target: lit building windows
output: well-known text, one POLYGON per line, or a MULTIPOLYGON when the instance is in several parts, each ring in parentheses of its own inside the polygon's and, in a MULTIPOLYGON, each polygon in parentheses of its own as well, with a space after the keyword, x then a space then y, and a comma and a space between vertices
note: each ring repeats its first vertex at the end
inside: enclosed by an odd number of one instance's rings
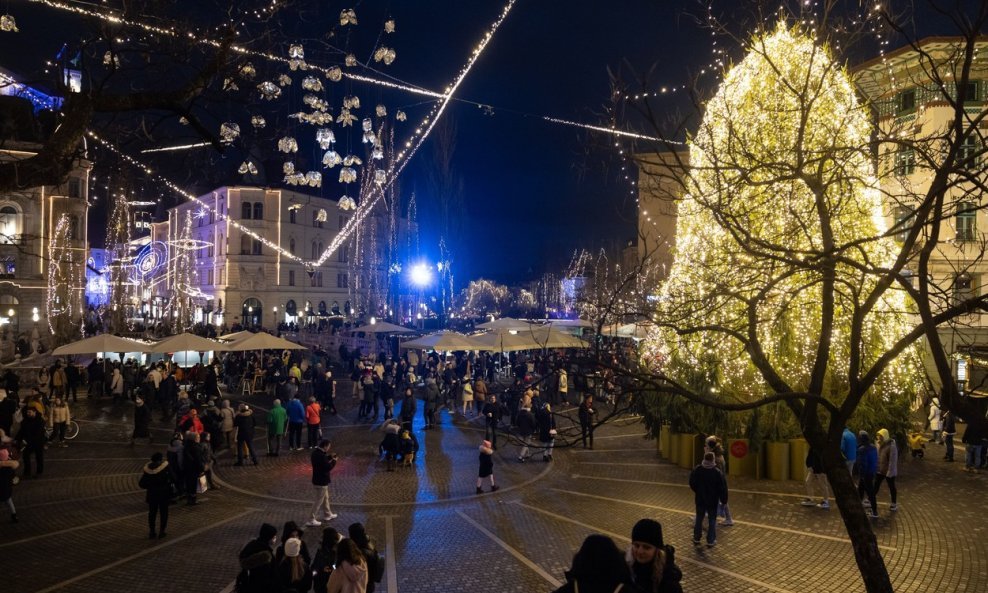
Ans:
POLYGON ((976 233, 976 220, 977 208, 975 204, 970 202, 960 202, 957 207, 955 218, 956 232, 956 240, 961 241, 974 241, 976 233))

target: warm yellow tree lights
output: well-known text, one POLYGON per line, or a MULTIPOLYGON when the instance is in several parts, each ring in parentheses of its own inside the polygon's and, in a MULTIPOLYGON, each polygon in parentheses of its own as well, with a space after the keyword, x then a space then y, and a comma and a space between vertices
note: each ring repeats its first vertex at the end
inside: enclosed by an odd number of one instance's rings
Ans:
MULTIPOLYGON (((898 248, 885 232, 868 146, 872 131, 868 111, 859 103, 847 72, 813 39, 781 23, 772 33, 755 38, 745 59, 728 71, 716 96, 707 105, 702 123, 692 141, 677 225, 675 258, 656 317, 665 330, 652 341, 652 347, 662 349, 668 375, 692 388, 746 401, 781 392, 811 393, 840 404, 855 381, 872 367, 908 330, 903 294, 895 289, 876 291, 881 269, 892 261, 898 248)), ((916 388, 919 368, 910 349, 888 366, 868 393, 887 397, 916 388)))

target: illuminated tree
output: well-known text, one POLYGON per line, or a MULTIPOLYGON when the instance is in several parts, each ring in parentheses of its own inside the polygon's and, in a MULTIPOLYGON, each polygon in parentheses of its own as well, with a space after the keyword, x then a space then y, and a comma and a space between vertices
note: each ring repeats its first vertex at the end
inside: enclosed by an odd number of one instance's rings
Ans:
POLYGON ((109 219, 106 240, 108 246, 110 298, 107 304, 109 316, 110 333, 124 332, 127 328, 127 311, 131 303, 130 267, 128 260, 130 254, 131 224, 130 212, 126 194, 120 191, 115 197, 109 219))
POLYGON ((81 257, 71 245, 72 235, 71 221, 67 214, 62 214, 58 219, 48 245, 50 264, 48 268, 48 285, 46 293, 46 315, 49 329, 55 345, 63 344, 79 337, 77 333, 78 326, 81 286, 81 257))
POLYGON ((177 253, 172 261, 171 302, 172 319, 175 334, 189 330, 193 326, 194 296, 199 291, 195 285, 195 255, 202 246, 192 239, 192 217, 191 212, 186 212, 179 237, 175 244, 177 253))

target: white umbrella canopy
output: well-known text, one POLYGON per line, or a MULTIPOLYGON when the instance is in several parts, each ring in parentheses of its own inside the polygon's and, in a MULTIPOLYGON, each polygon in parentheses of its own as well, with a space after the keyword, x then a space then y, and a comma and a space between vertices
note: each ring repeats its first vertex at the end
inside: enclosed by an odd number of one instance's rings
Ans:
POLYGON ((391 334, 406 333, 416 333, 416 330, 401 326, 386 322, 376 322, 376 323, 364 325, 356 328, 351 331, 356 331, 391 334))
POLYGON ((449 331, 442 331, 420 337, 400 344, 400 348, 405 349, 417 349, 443 351, 462 351, 477 350, 477 345, 473 340, 462 334, 449 331))
POLYGON ((518 330, 526 330, 530 328, 532 324, 528 321, 520 320, 508 317, 503 317, 493 321, 483 323, 476 326, 479 329, 495 329, 518 330))
POLYGON ((190 351, 194 352, 225 351, 229 349, 228 345, 193 334, 189 333, 184 333, 166 338, 152 345, 150 351, 154 353, 169 353, 190 351))
POLYGON ((519 335, 529 334, 529 337, 537 344, 536 348, 589 348, 589 343, 578 337, 568 333, 555 330, 549 327, 538 327, 526 332, 519 332, 519 335))
POLYGON ((235 332, 221 336, 218 339, 225 341, 234 341, 238 340, 255 335, 255 333, 247 330, 235 332))
POLYGON ((57 348, 51 353, 56 356, 91 354, 106 352, 125 353, 137 352, 144 353, 150 352, 151 344, 108 334, 101 334, 92 337, 83 339, 57 348))
POLYGON ((498 352, 508 352, 524 350, 541 349, 542 346, 536 343, 532 338, 527 331, 518 332, 517 334, 513 334, 506 330, 501 331, 494 331, 483 334, 469 336, 470 340, 475 344, 475 350, 498 352))
POLYGON ((307 349, 307 347, 273 335, 265 333, 257 333, 233 342, 227 345, 227 351, 270 350, 288 350, 307 349))

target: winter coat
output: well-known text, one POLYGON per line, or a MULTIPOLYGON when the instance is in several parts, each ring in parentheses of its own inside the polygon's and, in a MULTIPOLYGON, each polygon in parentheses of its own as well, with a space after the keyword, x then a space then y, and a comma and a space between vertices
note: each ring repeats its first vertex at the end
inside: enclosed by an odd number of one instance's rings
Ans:
POLYGON ((857 437, 849 428, 845 428, 842 436, 841 451, 846 461, 856 461, 857 451, 857 437))
POLYGON ((593 424, 594 416, 596 412, 588 401, 584 400, 579 407, 578 414, 581 425, 588 426, 593 424))
POLYGON ((481 447, 479 455, 479 468, 478 477, 483 478, 490 476, 493 472, 493 450, 486 447, 481 447))
POLYGON ((415 399, 411 394, 402 399, 401 418, 403 422, 412 422, 416 412, 417 404, 415 399))
POLYGON ((487 402, 484 406, 482 412, 484 415, 487 426, 496 427, 500 423, 502 416, 502 411, 500 405, 497 403, 487 402))
POLYGON ((202 449, 198 444, 190 443, 184 447, 182 455, 183 460, 182 465, 183 472, 187 475, 198 476, 205 471, 206 460, 202 449))
POLYGON ((134 432, 134 437, 143 438, 147 438, 149 435, 149 427, 151 420, 151 413, 150 408, 146 405, 135 406, 134 413, 134 423, 135 427, 134 432))
POLYGON ((190 432, 201 433, 205 430, 202 422, 199 418, 197 414, 193 414, 190 412, 182 417, 179 422, 178 427, 184 432, 190 432))
POLYGON ((888 477, 897 477, 898 454, 896 444, 894 440, 890 439, 883 442, 878 452, 878 474, 888 477))
POLYGON ((222 418, 221 425, 221 430, 224 432, 231 432, 234 427, 235 413, 233 409, 229 407, 220 408, 220 413, 222 418))
POLYGON ((289 422, 297 424, 304 424, 306 421, 306 416, 305 407, 301 401, 296 398, 289 401, 286 408, 289 422))
POLYGON ((462 387, 461 392, 461 400, 464 402, 473 402, 474 398, 474 393, 472 385, 468 382, 465 382, 462 387))
POLYGON ((860 475, 873 477, 876 473, 878 468, 878 450, 873 444, 869 443, 859 447, 857 451, 858 459, 860 461, 859 468, 860 475))
POLYGON ((523 408, 518 411, 515 423, 519 436, 528 437, 532 435, 536 428, 536 421, 534 416, 530 410, 523 408))
POLYGON ((304 569, 300 580, 293 581, 291 577, 292 571, 292 559, 287 557, 282 557, 278 562, 274 569, 274 585, 273 592, 288 591, 300 591, 308 592, 312 586, 312 571, 305 559, 299 556, 298 561, 303 563, 304 569))
POLYGON ((146 502, 149 504, 153 503, 166 504, 170 501, 171 493, 172 475, 167 461, 163 461, 159 463, 150 462, 144 465, 142 475, 139 482, 139 486, 146 491, 146 502))
POLYGON ((689 484, 695 495, 695 505, 702 508, 714 508, 719 503, 727 503, 728 494, 726 481, 721 471, 713 465, 708 466, 702 463, 692 470, 689 479, 689 484))
POLYGON ((274 555, 267 541, 256 539, 249 542, 241 551, 238 557, 241 569, 241 573, 237 576, 237 593, 271 593, 274 579, 274 555))
POLYGON ((274 405, 267 415, 267 428, 269 435, 275 435, 280 436, 285 434, 285 430, 287 419, 287 412, 281 403, 274 405))
POLYGON ((587 577, 573 578, 567 570, 566 578, 567 582, 552 593, 616 593, 644 593, 643 590, 632 584, 629 581, 618 585, 613 582, 587 577), (620 585, 620 589, 616 588, 620 585))
POLYGON ((945 435, 956 435, 956 424, 953 413, 948 412, 943 415, 943 426, 942 430, 945 435))
POLYGON ((119 369, 114 369, 112 377, 110 384, 110 389, 111 393, 115 396, 119 396, 123 394, 124 390, 124 380, 122 375, 119 369))
POLYGON ((312 476, 312 484, 316 486, 328 486, 331 482, 331 472, 337 462, 336 458, 327 454, 320 448, 314 448, 311 454, 312 476))
POLYGON ((476 400, 486 402, 488 395, 488 387, 486 383, 483 379, 477 379, 474 383, 473 388, 476 400))
POLYGON ((962 438, 962 443, 967 445, 980 446, 984 437, 984 435, 979 428, 972 424, 969 423, 962 438))
POLYGON ((25 442, 29 446, 33 448, 44 446, 46 440, 45 427, 45 423, 41 416, 37 414, 32 418, 24 412, 24 416, 18 432, 15 438, 15 442, 25 442))
POLYGON ((425 404, 427 409, 434 409, 438 407, 440 399, 440 393, 438 385, 433 380, 426 383, 425 392, 425 404))
POLYGON ((320 415, 321 407, 318 403, 314 402, 305 407, 305 415, 307 424, 311 426, 314 425, 319 425, 321 421, 320 415))
MULTIPOLYGON (((675 549, 671 546, 664 546, 663 550, 665 554, 665 564, 660 582, 654 592, 659 593, 682 593, 683 589, 681 585, 682 571, 675 563, 675 549)), ((653 568, 651 563, 640 565, 632 559, 630 565, 633 582, 643 591, 649 593, 653 593, 652 582, 652 574, 653 568)))
POLYGON ((940 408, 936 404, 931 402, 929 410, 929 417, 930 427, 932 431, 939 431, 941 428, 941 412, 940 408))
POLYGON ((555 420, 553 414, 545 407, 541 407, 536 414, 536 420, 537 424, 539 441, 545 443, 551 442, 555 437, 549 432, 556 428, 555 420))
POLYGON ((328 581, 326 593, 366 593, 368 581, 368 569, 365 563, 354 565, 344 559, 333 573, 328 581))
POLYGON ((234 426, 238 429, 237 438, 238 442, 252 441, 254 438, 254 430, 256 426, 256 420, 253 415, 253 410, 248 409, 244 412, 238 412, 234 420, 234 426))

